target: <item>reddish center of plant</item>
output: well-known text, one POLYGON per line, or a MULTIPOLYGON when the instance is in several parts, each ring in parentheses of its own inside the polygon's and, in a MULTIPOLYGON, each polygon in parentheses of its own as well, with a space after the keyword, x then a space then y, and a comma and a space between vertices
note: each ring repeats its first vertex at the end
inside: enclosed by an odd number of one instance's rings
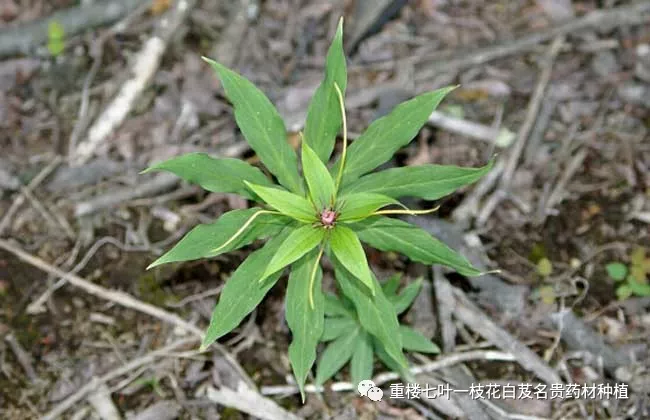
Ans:
POLYGON ((321 224, 325 227, 329 228, 333 227, 336 221, 337 216, 336 212, 330 209, 326 209, 321 212, 320 218, 321 224))

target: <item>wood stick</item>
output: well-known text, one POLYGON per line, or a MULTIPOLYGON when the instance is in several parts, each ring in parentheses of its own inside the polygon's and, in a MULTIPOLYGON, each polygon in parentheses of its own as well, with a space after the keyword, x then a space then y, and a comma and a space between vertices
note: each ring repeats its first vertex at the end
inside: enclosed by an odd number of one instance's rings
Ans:
POLYGON ((43 19, 17 26, 11 26, 0 30, 0 58, 21 54, 31 55, 35 48, 46 42, 48 38, 48 30, 51 22, 58 22, 64 29, 66 37, 73 36, 87 29, 109 24, 118 20, 139 6, 148 2, 150 0, 111 0, 88 5, 71 8, 55 13, 43 19))
POLYGON ((42 417, 42 420, 53 420, 58 418, 66 411, 82 400, 91 392, 99 387, 100 385, 124 375, 131 373, 140 367, 154 362, 157 358, 162 357, 179 348, 188 345, 194 345, 200 340, 198 336, 182 339, 160 349, 153 351, 122 366, 88 382, 76 392, 58 404, 51 410, 42 417))
POLYGON ((562 384, 563 382, 558 373, 556 372, 535 353, 509 333, 495 323, 481 310, 459 289, 453 287, 453 291, 456 302, 454 315, 461 321, 503 350, 512 354, 523 368, 534 373, 542 380, 548 384, 562 384))
POLYGON ((169 42, 196 3, 196 0, 177 0, 172 8, 162 16, 153 36, 147 40, 133 62, 132 70, 132 77, 124 83, 114 99, 98 117, 95 122, 90 128, 86 139, 77 145, 73 158, 73 163, 79 165, 88 161, 109 136, 123 123, 131 110, 136 100, 148 85, 158 68, 169 42))
POLYGON ((482 65, 490 61, 531 50, 541 43, 546 42, 556 37, 570 34, 592 28, 599 28, 616 26, 644 24, 650 21, 650 2, 642 1, 629 6, 613 8, 609 10, 597 10, 563 24, 551 28, 545 31, 525 36, 514 41, 508 41, 490 46, 461 52, 447 58, 441 57, 439 52, 428 61, 419 63, 425 70, 416 75, 418 80, 425 80, 444 72, 463 69, 482 65))
POLYGON ((139 300, 125 292, 114 290, 110 290, 98 285, 92 283, 74 274, 65 272, 30 254, 14 245, 8 241, 0 239, 0 248, 10 252, 23 261, 52 275, 65 279, 72 285, 81 289, 94 296, 110 301, 114 302, 120 305, 149 315, 176 326, 198 337, 202 337, 203 333, 199 328, 191 324, 174 314, 139 300))

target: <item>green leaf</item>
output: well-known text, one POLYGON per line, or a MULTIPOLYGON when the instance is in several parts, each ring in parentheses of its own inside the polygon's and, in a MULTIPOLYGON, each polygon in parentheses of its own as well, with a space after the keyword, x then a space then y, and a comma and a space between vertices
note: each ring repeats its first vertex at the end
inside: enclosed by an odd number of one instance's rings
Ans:
POLYGON ((327 293, 325 296, 325 314, 329 316, 341 316, 351 318, 355 317, 353 313, 348 309, 342 301, 335 296, 331 294, 327 293))
POLYGON ((321 337, 321 341, 330 341, 335 339, 344 334, 348 334, 358 325, 354 319, 346 317, 327 317, 325 320, 325 324, 323 333, 321 337))
POLYGON ((348 194, 339 198, 339 203, 341 203, 339 210, 340 214, 337 220, 342 222, 347 221, 353 221, 366 218, 379 209, 388 205, 394 204, 401 205, 398 201, 390 197, 384 195, 372 193, 363 193, 348 194))
POLYGON ((404 349, 407 350, 423 353, 439 353, 440 351, 439 347, 417 331, 409 327, 400 324, 400 334, 404 349))
POLYGON ((552 275, 553 267, 551 262, 548 258, 544 257, 545 258, 540 259, 537 264, 537 271, 541 276, 546 277, 550 276, 551 273, 552 275))
POLYGON ((289 357, 303 401, 305 400, 304 385, 308 374, 316 359, 316 348, 323 333, 324 323, 324 299, 321 287, 322 281, 322 270, 318 267, 312 290, 310 279, 314 266, 319 264, 318 253, 314 251, 306 255, 294 264, 289 278, 286 296, 286 317, 287 323, 292 333, 292 341, 289 347, 289 357), (313 292, 314 308, 310 307, 309 300, 313 292))
POLYGON ((358 344, 359 336, 359 329, 357 328, 350 333, 339 337, 328 345, 323 352, 318 362, 316 380, 316 384, 322 384, 330 378, 344 366, 351 358, 354 350, 358 344))
POLYGON ((386 351, 383 345, 374 337, 372 338, 373 348, 374 352, 381 361, 387 367, 392 371, 397 372, 405 379, 405 382, 413 382, 409 371, 408 370, 408 366, 405 367, 396 362, 386 351))
POLYGON ((638 296, 643 297, 650 296, 650 285, 643 283, 639 282, 633 278, 628 278, 627 284, 632 293, 638 296))
POLYGON ((404 312, 412 303, 418 295, 422 284, 423 278, 419 278, 414 282, 408 284, 399 295, 393 297, 389 297, 394 306, 395 310, 398 315, 404 312))
POLYGON ((372 217, 351 225, 350 226, 362 241, 377 249, 384 251, 394 251, 405 255, 414 261, 426 264, 440 264, 448 266, 467 276, 478 276, 483 273, 474 267, 465 258, 449 247, 420 228, 400 220, 386 217, 372 217))
POLYGON ((373 355, 372 338, 366 331, 361 331, 359 340, 351 358, 350 369, 350 373, 353 385, 358 385, 361 381, 371 379, 373 370, 373 355))
POLYGON ((302 186, 298 173, 297 158, 295 153, 288 142, 284 123, 277 110, 265 95, 250 81, 217 62, 203 56, 204 61, 209 63, 220 79, 226 94, 228 98, 233 105, 236 122, 247 141, 265 165, 278 179, 280 183, 292 192, 302 193, 302 186))
POLYGON ((280 189, 252 184, 246 181, 243 181, 249 188, 270 206, 276 210, 299 221, 306 223, 311 223, 317 221, 316 211, 304 197, 280 189))
POLYGON ((408 366, 402 351, 402 345, 399 333, 399 323, 392 304, 386 297, 376 279, 372 276, 376 293, 374 297, 368 294, 365 287, 361 286, 340 262, 337 258, 332 258, 335 268, 337 282, 345 295, 354 303, 361 326, 380 341, 389 355, 404 367, 408 366))
POLYGON ((382 284, 382 288, 385 295, 390 299, 395 296, 401 281, 401 273, 396 273, 387 280, 382 284))
POLYGON ((334 182, 326 166, 309 146, 304 141, 302 144, 302 161, 303 171, 313 202, 319 210, 332 207, 335 193, 335 187, 334 182))
POLYGON ((247 315, 260 303, 268 291, 280 277, 280 272, 270 276, 262 283, 257 281, 262 275, 271 257, 275 254, 289 234, 290 229, 284 229, 281 233, 266 243, 264 247, 250 254, 226 282, 216 306, 212 314, 210 323, 202 342, 201 348, 204 349, 237 326, 242 320, 247 315))
POLYGON ((292 231, 283 243, 279 250, 273 256, 260 280, 264 279, 268 276, 282 269, 297 260, 317 246, 323 239, 325 234, 325 230, 321 228, 309 225, 305 225, 292 231))
MULTIPOLYGON (((420 95, 399 105, 388 115, 378 119, 371 124, 366 131, 353 142, 348 149, 343 176, 342 185, 345 186, 389 160, 397 150, 409 143, 418 133, 421 128, 427 121, 431 114, 442 100, 454 87, 448 87, 420 95)), ((333 168, 331 173, 338 173, 340 159, 333 168)))
POLYGON ((445 196, 464 186, 475 182, 492 169, 495 160, 491 160, 487 165, 479 168, 467 168, 454 166, 429 164, 417 166, 409 166, 389 169, 366 175, 342 189, 342 194, 346 194, 362 192, 380 194, 394 198, 398 198, 410 196, 430 200, 435 200, 445 196))
POLYGON ((373 295, 375 294, 374 285, 364 250, 356 234, 350 229, 341 225, 337 225, 331 232, 329 242, 332 251, 336 257, 343 265, 346 269, 364 284, 373 295))
POLYGON ((628 284, 624 284, 622 285, 616 289, 616 293, 619 300, 624 300, 630 297, 633 293, 632 289, 631 288, 628 284))
POLYGON ((260 170, 239 159, 227 158, 213 158, 204 153, 189 153, 153 165, 142 172, 144 173, 159 170, 168 171, 191 183, 200 185, 204 189, 212 192, 223 193, 235 193, 256 201, 258 197, 251 193, 244 183, 244 181, 271 187, 272 183, 260 170))
POLYGON ((322 162, 327 163, 334 147, 336 136, 342 124, 342 120, 338 97, 333 83, 338 85, 343 95, 345 95, 347 80, 346 64, 342 41, 343 31, 343 20, 341 19, 327 55, 324 79, 316 91, 309 106, 306 119, 304 134, 307 142, 322 162))
POLYGON ((173 248, 153 262, 148 269, 165 263, 194 260, 202 258, 209 258, 238 249, 249 244, 259 238, 273 236, 293 221, 287 217, 273 214, 262 214, 255 218, 246 229, 226 246, 220 249, 219 248, 232 238, 254 215, 263 210, 259 208, 250 208, 252 209, 235 210, 225 213, 215 222, 211 224, 201 224, 195 227, 182 238, 173 248))
POLYGON ((614 263, 610 263, 606 265, 606 270, 609 276, 616 281, 620 281, 624 280, 627 275, 628 271, 627 266, 621 263, 616 262, 614 263))
POLYGON ((51 55, 55 57, 59 55, 64 51, 65 47, 65 31, 63 26, 58 22, 53 20, 48 23, 48 39, 47 48, 51 55))

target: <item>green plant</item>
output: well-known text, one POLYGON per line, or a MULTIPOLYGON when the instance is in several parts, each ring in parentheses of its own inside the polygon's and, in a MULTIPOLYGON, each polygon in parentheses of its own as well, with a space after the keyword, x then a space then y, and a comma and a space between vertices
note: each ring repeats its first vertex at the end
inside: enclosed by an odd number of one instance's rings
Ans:
MULTIPOLYGON (((344 295, 339 297, 329 294, 325 294, 325 318, 324 329, 321 341, 330 342, 324 350, 318 362, 316 380, 321 385, 350 361, 350 377, 355 384, 372 377, 375 354, 388 368, 401 373, 404 377, 408 377, 408 372, 388 354, 382 344, 362 323, 353 303, 344 295)), ((396 315, 403 313, 412 303, 420 291, 422 279, 417 280, 404 288, 400 294, 396 293, 400 280, 400 276, 396 275, 381 285, 383 293, 391 304, 396 315)), ((424 353, 439 353, 439 347, 412 328, 399 324, 399 333, 403 349, 424 353)), ((343 273, 337 273, 337 276, 347 276, 343 273)))
POLYGON ((629 267, 621 262, 612 262, 606 265, 606 270, 610 278, 620 283, 616 291, 618 298, 623 300, 633 295, 644 297, 650 295, 650 288, 647 277, 650 272, 650 258, 646 258, 645 249, 641 247, 637 247, 630 255, 630 263, 629 267))
POLYGON ((64 51, 65 47, 65 34, 64 27, 58 22, 53 20, 48 23, 48 37, 47 48, 51 55, 55 57, 59 55, 64 51))
POLYGON ((226 212, 215 223, 196 226, 170 250, 150 265, 212 257, 246 246, 261 238, 270 238, 264 246, 250 254, 225 284, 202 342, 203 349, 232 330, 257 306, 280 277, 285 267, 291 266, 286 295, 286 319, 293 336, 289 351, 292 368, 304 401, 304 384, 316 358, 316 350, 324 329, 325 296, 322 291, 322 271, 319 262, 326 255, 335 267, 338 290, 355 308, 359 324, 379 343, 396 366, 407 367, 396 311, 369 268, 361 242, 380 250, 400 252, 417 262, 446 265, 465 275, 476 276, 482 274, 463 257, 423 230, 403 221, 387 217, 393 214, 424 214, 435 210, 414 211, 404 208, 397 199, 404 196, 435 200, 479 179, 491 168, 492 162, 481 168, 429 165, 399 168, 368 174, 415 137, 432 112, 452 88, 446 88, 423 94, 398 106, 388 115, 372 123, 364 134, 347 147, 344 95, 346 88, 346 65, 342 45, 342 25, 341 21, 326 58, 325 78, 316 91, 308 109, 301 149, 302 179, 299 174, 297 155, 288 143, 284 123, 267 97, 249 81, 218 63, 206 58, 221 81, 227 97, 234 106, 235 119, 245 138, 266 168, 279 181, 278 186, 261 170, 237 159, 212 158, 204 154, 188 154, 154 165, 147 170, 166 170, 211 192, 234 193, 260 203, 262 207, 226 212), (334 149, 336 137, 341 127, 343 140, 340 156, 329 169, 326 165, 334 149), (400 205, 401 209, 382 209, 391 205, 400 205))

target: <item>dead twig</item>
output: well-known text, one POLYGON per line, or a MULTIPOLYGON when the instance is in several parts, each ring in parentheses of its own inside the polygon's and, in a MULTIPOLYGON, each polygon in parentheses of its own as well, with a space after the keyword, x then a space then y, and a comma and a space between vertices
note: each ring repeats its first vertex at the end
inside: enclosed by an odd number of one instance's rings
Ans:
POLYGON ((428 122, 433 125, 444 130, 488 143, 493 144, 500 149, 508 146, 512 139, 513 135, 510 131, 504 128, 501 129, 484 125, 463 119, 450 117, 438 111, 434 111, 429 118, 428 122))
POLYGON ((150 2, 147 0, 112 0, 99 3, 70 8, 53 14, 40 20, 15 27, 9 27, 0 31, 0 58, 20 54, 32 55, 34 49, 48 40, 48 29, 50 22, 58 22, 64 29, 66 37, 73 36, 85 30, 111 23, 118 20, 140 5, 150 2))
POLYGON ((532 372, 548 384, 559 384, 563 383, 559 375, 546 363, 536 354, 510 334, 495 323, 482 311, 459 289, 453 287, 453 291, 456 302, 455 310, 454 314, 460 321, 464 323, 500 348, 512 354, 523 368, 532 372))
MULTIPOLYGON (((491 350, 473 350, 467 352, 447 354, 437 360, 422 365, 411 367, 410 372, 414 375, 418 375, 435 371, 461 363, 474 360, 505 361, 514 361, 518 359, 512 354, 506 352, 491 350)), ((264 395, 279 395, 294 394, 299 392, 297 386, 293 385, 283 385, 279 386, 264 386, 260 388, 260 392, 264 395)), ((378 386, 400 379, 400 374, 393 372, 385 372, 377 375, 373 378, 373 382, 378 386)), ((356 390, 357 384, 353 384, 349 382, 339 382, 332 384, 329 388, 333 391, 347 391, 356 390)), ((305 392, 323 392, 324 388, 320 386, 309 384, 305 386, 305 392)))
POLYGON ((234 408, 244 413, 246 413, 254 417, 269 420, 299 420, 299 417, 287 411, 271 400, 250 389, 245 383, 240 381, 236 391, 224 386, 219 389, 209 386, 206 389, 206 396, 209 400, 225 406, 234 408))
POLYGON ((14 245, 8 241, 0 239, 0 248, 6 250, 25 262, 48 273, 67 280, 70 284, 81 289, 94 296, 116 303, 120 305, 152 316, 177 327, 199 337, 202 337, 202 331, 197 327, 180 318, 176 315, 149 304, 140 301, 129 294, 121 291, 114 290, 110 290, 90 282, 74 274, 65 272, 26 252, 14 245))
POLYGON ((154 177, 133 187, 126 187, 115 190, 108 194, 96 197, 84 202, 78 203, 75 207, 75 216, 80 217, 85 216, 96 212, 103 209, 110 208, 130 200, 150 195, 170 189, 180 182, 180 178, 170 173, 159 173, 154 177))
POLYGON ((535 89, 528 105, 525 119, 518 133, 516 141, 507 158, 503 172, 501 176, 499 188, 489 197, 484 207, 477 218, 477 223, 479 226, 485 223, 494 210, 501 201, 509 195, 509 190, 515 170, 517 166, 531 131, 535 123, 544 95, 547 86, 551 76, 553 65, 564 40, 564 36, 558 36, 553 41, 548 50, 544 61, 542 70, 535 89))
POLYGON ((30 382, 34 383, 38 382, 39 378, 34 369, 32 363, 30 355, 25 351, 21 345, 17 340, 13 333, 10 333, 5 336, 5 341, 8 345, 30 381, 30 382))
POLYGON ((5 214, 3 218, 0 222, 0 237, 9 224, 14 214, 24 202, 26 196, 30 193, 44 181, 61 162, 61 157, 55 156, 53 160, 36 175, 26 187, 21 187, 21 194, 15 199, 10 207, 5 214))
POLYGON ((598 28, 628 25, 638 25, 650 21, 650 2, 642 1, 633 5, 622 7, 613 8, 609 10, 597 10, 563 24, 549 29, 543 32, 533 34, 511 41, 473 50, 465 51, 459 53, 453 57, 446 59, 438 53, 430 60, 421 60, 420 65, 427 70, 419 72, 416 81, 425 80, 445 72, 479 66, 493 60, 535 49, 537 45, 555 38, 592 28, 598 28))
POLYGON ((99 378, 95 378, 83 386, 73 394, 58 404, 51 410, 42 417, 42 420, 53 420, 59 417, 66 411, 82 400, 101 385, 119 377, 130 373, 143 366, 151 364, 157 359, 165 356, 179 348, 191 345, 195 345, 199 340, 200 336, 194 336, 177 341, 160 349, 153 351, 142 357, 135 359, 124 365, 107 373, 99 378))
POLYGON ((141 14, 150 7, 150 3, 146 2, 125 18, 114 25, 93 42, 90 48, 90 54, 93 58, 93 63, 88 73, 85 78, 81 94, 81 100, 76 122, 73 128, 68 145, 68 159, 72 158, 77 144, 80 138, 86 129, 91 117, 88 115, 90 98, 91 85, 102 63, 102 59, 105 41, 110 37, 123 31, 131 21, 141 14))
POLYGON ((99 116, 89 130, 86 140, 77 145, 73 158, 74 164, 82 164, 88 161, 107 138, 112 133, 123 123, 136 100, 148 85, 158 68, 169 42, 196 3, 196 0, 177 0, 174 6, 161 18, 153 36, 149 38, 137 55, 132 68, 133 77, 125 82, 113 100, 99 116))

